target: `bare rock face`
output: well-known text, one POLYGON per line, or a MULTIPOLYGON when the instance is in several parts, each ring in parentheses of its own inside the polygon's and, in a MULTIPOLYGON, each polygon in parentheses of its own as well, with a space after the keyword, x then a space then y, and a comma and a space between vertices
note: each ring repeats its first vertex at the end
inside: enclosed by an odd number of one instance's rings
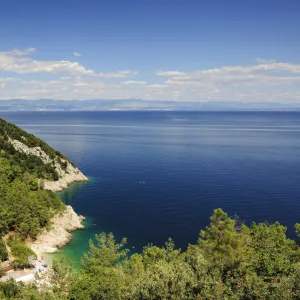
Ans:
POLYGON ((84 175, 79 171, 79 170, 68 163, 68 165, 66 171, 58 181, 55 181, 43 180, 43 188, 51 191, 56 192, 60 191, 66 188, 72 183, 78 181, 86 181, 89 179, 84 175))
POLYGON ((76 214, 71 206, 66 206, 65 211, 56 215, 51 219, 52 225, 50 231, 43 230, 38 236, 35 242, 27 244, 39 257, 43 253, 54 253, 58 251, 58 249, 64 246, 71 240, 72 236, 70 233, 75 230, 85 228, 81 223, 85 218, 76 214))
POLYGON ((11 143, 17 151, 26 153, 28 155, 33 155, 39 157, 45 164, 52 163, 59 176, 59 180, 55 181, 45 180, 40 181, 43 188, 51 191, 56 192, 60 191, 66 188, 72 183, 78 181, 86 181, 89 179, 81 173, 79 169, 74 166, 68 161, 58 157, 53 160, 39 147, 29 147, 23 143, 17 140, 10 139, 11 143), (63 169, 58 160, 59 160, 67 166, 63 169))
MULTIPOLYGON (((52 225, 50 230, 48 231, 44 229, 38 236, 35 242, 27 244, 40 258, 42 253, 53 253, 58 251, 58 248, 65 246, 72 238, 71 232, 75 230, 85 228, 81 223, 85 218, 76 214, 71 206, 66 206, 65 211, 56 215, 51 219, 52 225)), ((9 138, 10 142, 18 152, 22 152, 28 155, 33 155, 38 157, 42 160, 44 164, 51 164, 57 172, 59 178, 57 181, 43 180, 45 179, 40 180, 40 185, 45 189, 56 192, 66 188, 73 182, 78 181, 86 181, 89 179, 80 172, 81 171, 68 161, 58 156, 52 159, 39 147, 29 147, 20 141, 9 138)))

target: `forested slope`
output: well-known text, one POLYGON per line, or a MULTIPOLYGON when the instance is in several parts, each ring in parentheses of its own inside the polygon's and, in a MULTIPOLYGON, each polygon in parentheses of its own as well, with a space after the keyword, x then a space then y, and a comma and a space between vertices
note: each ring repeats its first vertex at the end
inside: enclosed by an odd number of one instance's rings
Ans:
POLYGON ((48 144, 29 133, 28 133, 15 125, 11 124, 0 118, 0 157, 5 158, 9 161, 11 165, 14 165, 19 167, 23 173, 27 172, 41 179, 58 180, 59 176, 56 169, 55 164, 58 163, 62 169, 66 169, 69 160, 59 152, 51 148, 48 144), (26 153, 23 149, 23 151, 15 146, 23 144, 29 148, 35 148, 37 156, 31 153, 26 153), (44 153, 49 157, 48 161, 43 160, 42 152, 44 153))
POLYGON ((63 204, 53 192, 43 190, 39 187, 38 180, 33 171, 33 174, 26 172, 12 160, 2 157, 0 159, 0 235, 4 235, 10 231, 14 231, 19 234, 20 238, 23 240, 28 237, 35 238, 38 233, 40 228, 44 227, 49 224, 50 219, 56 211, 63 208, 63 204))
MULTIPOLYGON (((57 212, 62 211, 65 207, 55 193, 43 189, 41 185, 41 179, 56 180, 60 177, 57 171, 58 162, 64 169, 66 164, 70 164, 66 157, 52 149, 49 145, 32 135, 12 124, 11 124, 0 118, 0 261, 6 260, 8 255, 3 238, 6 235, 6 244, 10 245, 12 249, 24 250, 23 252, 31 253, 24 245, 24 240, 34 240, 37 236, 41 229, 50 225, 50 220, 57 212), (51 161, 45 161, 45 158, 51 157, 51 161)), ((16 261, 21 265, 26 263, 26 259, 19 260, 16 256, 16 261)))

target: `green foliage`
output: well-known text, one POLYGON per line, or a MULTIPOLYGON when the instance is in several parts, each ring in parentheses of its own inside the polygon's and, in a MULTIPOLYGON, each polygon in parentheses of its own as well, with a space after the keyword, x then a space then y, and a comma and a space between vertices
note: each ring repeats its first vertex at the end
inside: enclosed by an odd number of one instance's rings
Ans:
POLYGON ((94 276, 90 274, 83 274, 77 277, 73 282, 70 289, 70 295, 69 299, 76 300, 85 300, 87 299, 104 300, 116 299, 114 300, 122 299, 122 293, 121 288, 124 284, 123 279, 124 274, 117 269, 104 268, 104 269, 100 271, 94 276))
POLYGON ((56 212, 64 209, 64 206, 55 194, 49 191, 39 189, 37 182, 37 178, 27 173, 23 173, 17 166, 11 165, 9 161, 3 158, 0 158, 0 232, 0 236, 5 234, 10 231, 16 231, 22 239, 29 237, 35 239, 40 229, 48 225, 51 218, 54 214, 56 212))
POLYGON ((15 258, 13 262, 14 267, 25 267, 29 265, 29 263, 28 258, 31 256, 36 258, 36 254, 28 247, 24 244, 19 242, 20 243, 14 243, 10 246, 12 253, 12 254, 14 257, 15 258))
POLYGON ((298 223, 296 223, 294 227, 296 232, 297 236, 300 237, 300 224, 298 223))
MULTIPOLYGON (((59 299, 64 299, 64 298, 68 292, 69 286, 71 281, 72 269, 72 263, 64 258, 59 259, 58 261, 54 260, 52 266, 52 276, 48 277, 48 280, 46 279, 49 283, 51 287, 51 292, 60 297, 59 299)), ((44 286, 43 289, 49 287, 47 283, 45 288, 44 286)), ((43 274, 47 277, 49 275, 45 274, 43 274)))
MULTIPOLYGON (((14 125, 7 122, 0 118, 0 216, 0 237, 11 231, 15 231, 22 240, 29 238, 35 239, 40 230, 48 225, 51 218, 55 213, 64 209, 64 206, 55 194, 41 189, 39 183, 39 179, 43 179, 58 180, 58 175, 52 164, 44 164, 40 158, 35 156, 16 151, 9 139, 17 140, 23 143, 29 147, 39 147, 52 159, 57 158, 64 168, 66 159, 61 153, 57 152, 44 142, 14 125)), ((1 248, 0 243, 0 260, 2 259, 1 248)))
POLYGON ((235 219, 229 218, 227 214, 220 209, 216 209, 211 219, 211 223, 206 229, 201 231, 198 244, 189 246, 185 253, 176 248, 173 241, 169 239, 164 247, 149 245, 144 248, 142 253, 129 256, 124 243, 116 244, 112 234, 108 236, 104 234, 96 237, 98 244, 90 242, 90 249, 83 259, 84 268, 81 274, 72 283, 70 293, 70 299, 298 299, 300 295, 300 287, 298 278, 300 274, 299 261, 300 250, 296 243, 286 237, 286 228, 278 223, 270 225, 266 224, 252 224, 250 228, 235 219))
POLYGON ((48 144, 14 125, 9 123, 4 120, 0 118, 0 157, 6 158, 10 163, 11 165, 19 167, 21 173, 28 173, 40 179, 45 179, 57 181, 59 177, 53 163, 49 163, 45 164, 39 157, 32 155, 28 155, 24 153, 15 150, 8 138, 19 141, 31 148, 34 147, 40 147, 42 151, 46 153, 54 163, 54 158, 59 163, 62 169, 66 169, 68 159, 59 152, 51 148, 48 144))
POLYGON ((210 226, 200 232, 199 246, 204 256, 212 262, 214 266, 222 272, 230 270, 241 269, 250 261, 246 254, 246 252, 251 250, 246 247, 249 243, 249 229, 242 225, 237 231, 237 221, 228 217, 227 214, 220 209, 216 209, 210 219, 211 221, 210 226))
POLYGON ((82 259, 83 268, 84 272, 73 281, 70 292, 70 299, 78 300, 89 299, 121 299, 121 289, 124 285, 126 276, 121 267, 126 264, 128 259, 127 255, 128 251, 127 249, 123 249, 126 243, 126 239, 123 239, 120 243, 116 243, 112 233, 108 234, 103 233, 95 236, 96 244, 91 240, 89 250, 82 259))
POLYGON ((295 264, 299 261, 300 257, 299 249, 294 241, 287 238, 286 235, 286 228, 277 222, 271 225, 264 224, 257 224, 253 223, 251 227, 251 236, 252 240, 251 245, 255 254, 255 261, 253 264, 254 269, 258 276, 263 276, 267 278, 274 278, 289 274, 295 269, 295 264))
POLYGON ((95 236, 95 238, 97 245, 90 239, 90 248, 88 252, 84 256, 82 259, 83 268, 89 273, 93 273, 96 270, 102 267, 111 267, 116 266, 121 263, 127 256, 128 250, 123 248, 126 243, 126 239, 122 239, 121 243, 117 244, 112 233, 107 234, 103 233, 95 236))
POLYGON ((36 285, 32 284, 27 284, 17 283, 11 279, 8 283, 0 283, 0 299, 6 300, 10 299, 15 300, 67 300, 67 296, 63 293, 55 293, 50 289, 46 287, 42 289, 38 289, 36 285))
MULTIPOLYGON (((6 274, 4 270, 5 269, 0 268, 0 278, 6 274)), ((0 299, 1 299, 1 298, 0 297, 0 299)))
POLYGON ((5 261, 8 257, 7 248, 6 250, 6 245, 3 239, 0 236, 0 262, 3 261, 5 261))
POLYGON ((4 283, 0 282, 0 299, 17 299, 16 297, 20 292, 20 286, 19 286, 12 280, 7 281, 9 282, 4 283))
POLYGON ((90 249, 82 259, 83 269, 78 273, 72 273, 66 262, 54 262, 53 273, 50 277, 50 286, 37 290, 34 285, 24 286, 11 281, 5 284, 0 284, 0 299, 21 299, 108 300, 145 300, 149 299, 158 300, 205 299, 210 300, 237 299, 262 299, 275 300, 280 299, 293 300, 300 299, 300 248, 296 242, 286 237, 286 228, 277 222, 273 224, 253 224, 249 227, 230 217, 220 209, 216 209, 213 215, 209 226, 200 232, 198 244, 188 246, 187 251, 183 252, 175 247, 174 243, 170 238, 162 248, 152 245, 145 246, 142 252, 130 255, 126 246, 126 238, 117 243, 112 233, 108 234, 103 233, 95 236, 95 241, 90 241, 90 249))
POLYGON ((145 269, 145 271, 140 273, 138 278, 135 278, 127 290, 127 294, 129 294, 131 299, 187 299, 191 298, 193 289, 196 284, 196 279, 189 265, 184 260, 182 256, 179 260, 167 262, 166 260, 161 260, 145 269))

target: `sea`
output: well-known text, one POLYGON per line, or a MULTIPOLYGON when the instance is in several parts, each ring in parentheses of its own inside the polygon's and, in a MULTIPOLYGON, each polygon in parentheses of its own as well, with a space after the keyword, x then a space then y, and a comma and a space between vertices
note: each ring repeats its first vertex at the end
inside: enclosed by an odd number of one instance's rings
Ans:
POLYGON ((66 190, 59 193, 59 197, 67 204, 72 206, 76 212, 86 217, 85 229, 74 232, 72 241, 53 257, 64 256, 73 261, 76 267, 80 266, 80 258, 88 249, 89 240, 94 238, 95 234, 112 232, 118 241, 125 236, 128 241, 127 246, 132 253, 139 252, 148 244, 162 246, 170 236, 177 247, 184 250, 190 244, 197 243, 200 230, 208 225, 214 209, 221 208, 231 216, 239 219, 249 225, 253 222, 279 222, 286 226, 289 237, 295 238, 293 225, 300 221, 300 112, 184 112, 162 111, 117 111, 95 112, 41 112, 0 112, 0 117, 21 127, 42 139, 71 159, 90 180, 85 183, 74 183, 66 190))

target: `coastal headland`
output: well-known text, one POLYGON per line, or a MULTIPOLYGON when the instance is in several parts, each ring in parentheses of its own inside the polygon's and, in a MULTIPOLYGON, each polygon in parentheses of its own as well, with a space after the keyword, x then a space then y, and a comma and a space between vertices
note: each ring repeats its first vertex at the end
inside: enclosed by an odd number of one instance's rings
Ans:
MULTIPOLYGON (((24 189, 29 192, 29 196, 36 195, 39 191, 48 190, 54 193, 65 189, 74 182, 87 181, 88 179, 67 157, 52 148, 46 143, 31 134, 12 124, 11 124, 0 118, 0 147, 3 163, 3 167, 7 173, 8 182, 14 180, 18 181, 18 177, 28 185, 24 189)), ((32 222, 33 218, 36 223, 32 224, 28 233, 24 232, 23 241, 37 254, 38 260, 42 255, 42 253, 52 253, 57 252, 59 248, 67 244, 72 238, 71 232, 85 227, 81 224, 85 217, 76 214, 71 206, 64 206, 57 197, 43 192, 33 207, 39 207, 43 201, 49 200, 48 207, 44 207, 45 210, 49 209, 49 213, 45 215, 45 219, 50 218, 45 222, 37 219, 36 215, 30 216, 32 209, 30 210, 28 215, 24 216, 24 223, 21 229, 12 227, 10 231, 6 230, 6 234, 10 235, 14 232, 20 233, 26 227, 25 223, 32 222), (31 229, 35 230, 35 234, 29 233, 31 229)), ((9 203, 15 203, 18 199, 9 199, 9 203)), ((9 207, 8 211, 14 209, 9 207)))
MULTIPOLYGON (((42 257, 42 253, 53 253, 58 252, 58 249, 66 245, 72 238, 71 232, 79 229, 83 229, 82 221, 86 218, 76 213, 70 205, 67 205, 64 211, 58 213, 50 220, 51 224, 50 229, 44 228, 38 235, 35 241, 27 244, 36 253, 38 258, 42 257)), ((43 184, 44 189, 50 190, 54 192, 57 192, 62 190, 68 188, 68 186, 74 182, 83 181, 87 181, 88 179, 82 172, 72 165, 68 164, 66 173, 62 169, 61 171, 62 177, 57 181, 44 181, 43 184)))

